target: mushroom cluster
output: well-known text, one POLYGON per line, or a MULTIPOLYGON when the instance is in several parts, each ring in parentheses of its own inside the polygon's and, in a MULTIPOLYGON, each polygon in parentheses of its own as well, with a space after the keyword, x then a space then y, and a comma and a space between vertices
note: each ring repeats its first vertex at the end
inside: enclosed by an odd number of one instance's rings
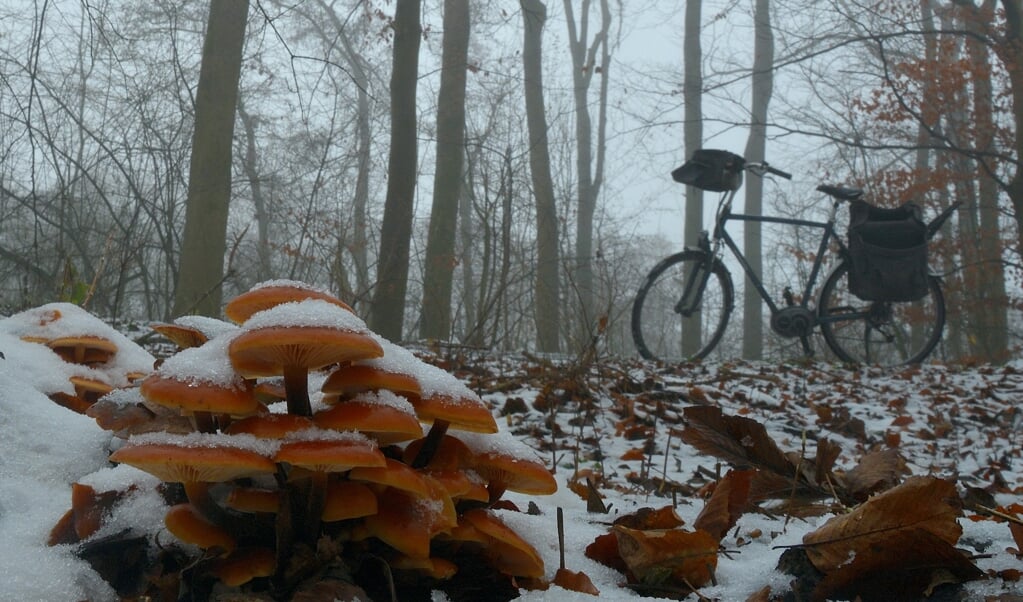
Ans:
POLYGON ((0 320, 0 333, 17 337, 26 342, 46 347, 66 364, 68 380, 60 390, 49 391, 48 396, 58 404, 80 413, 85 413, 101 397, 117 388, 127 386, 153 371, 155 358, 141 347, 107 324, 81 307, 68 303, 50 303, 14 314, 0 320))
POLYGON ((224 312, 234 324, 177 324, 197 331, 177 342, 182 349, 167 359, 135 389, 106 396, 100 424, 126 439, 109 459, 146 471, 182 492, 166 513, 165 526, 177 539, 203 551, 193 570, 228 586, 246 586, 284 597, 304 579, 334 563, 384 558, 390 570, 420 579, 447 579, 458 573, 458 559, 468 554, 489 559, 493 568, 511 577, 543 578, 544 566, 538 552, 490 511, 506 490, 535 494, 553 494, 557 483, 533 452, 509 435, 500 432, 488 406, 456 377, 417 358, 414 354, 372 333, 347 305, 323 291, 295 281, 269 281, 229 301, 224 312), (140 420, 146 414, 162 420, 140 420))

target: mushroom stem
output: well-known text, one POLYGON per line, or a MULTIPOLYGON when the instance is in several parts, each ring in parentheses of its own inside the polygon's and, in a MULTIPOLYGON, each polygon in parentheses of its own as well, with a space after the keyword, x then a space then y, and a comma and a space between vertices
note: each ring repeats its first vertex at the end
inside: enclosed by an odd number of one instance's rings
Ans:
POLYGON ((308 368, 297 365, 284 365, 283 372, 288 412, 293 415, 306 416, 311 416, 312 414, 308 390, 308 368))
POLYGON ((435 419, 418 453, 410 466, 417 469, 426 467, 430 462, 437 451, 450 425, 450 421, 439 419, 435 419))
POLYGON ((323 511, 326 503, 328 483, 328 472, 316 471, 312 476, 307 498, 307 507, 304 528, 305 541, 314 548, 319 537, 323 511))

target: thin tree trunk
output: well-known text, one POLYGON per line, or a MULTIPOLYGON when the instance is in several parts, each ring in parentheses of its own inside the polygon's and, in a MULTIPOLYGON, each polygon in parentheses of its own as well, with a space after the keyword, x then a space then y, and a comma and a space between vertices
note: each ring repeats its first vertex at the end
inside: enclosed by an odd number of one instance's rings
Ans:
POLYGON ((593 232, 596 203, 603 175, 604 139, 606 115, 608 70, 610 63, 608 40, 611 18, 607 0, 601 0, 601 28, 587 48, 590 0, 582 0, 578 27, 572 7, 574 0, 563 0, 568 30, 573 69, 578 200, 576 219, 576 228, 574 284, 580 307, 578 313, 579 323, 573 325, 577 331, 577 345, 587 345, 594 333, 596 319, 594 307, 593 246, 593 232), (594 74, 599 74, 601 81, 598 102, 598 134, 594 144, 593 125, 589 107, 589 89, 594 74), (600 51, 600 65, 596 63, 600 51))
POLYGON ((433 203, 431 213, 425 261, 424 288, 420 334, 421 338, 448 340, 451 335, 451 306, 454 268, 456 263, 455 246, 459 194, 462 188, 465 121, 465 95, 470 29, 469 0, 444 0, 442 67, 437 114, 437 145, 433 203))
MULTIPOLYGON (((684 112, 684 134, 685 157, 689 157, 703 145, 702 89, 703 85, 702 68, 701 21, 702 0, 691 0, 686 3, 683 52, 684 72, 683 90, 684 112)), ((686 186, 685 191, 684 246, 696 247, 703 226, 703 191, 693 186, 686 186)), ((700 349, 700 336, 687 337, 683 332, 683 352, 688 355, 694 354, 700 349)), ((698 332, 702 327, 702 314, 689 321, 698 332)))
POLYGON ((375 332, 393 341, 400 341, 402 337, 405 308, 417 167, 417 130, 416 97, 419 50, 421 37, 420 0, 397 0, 394 22, 393 67, 390 86, 391 94, 391 133, 388 172, 388 182, 381 233, 377 282, 372 302, 370 325, 375 332))
POLYGON ((558 222, 548 148, 546 116, 543 95, 542 66, 542 33, 546 18, 546 6, 539 0, 520 0, 524 23, 523 59, 527 124, 529 133, 530 165, 537 216, 537 259, 534 307, 538 350, 542 352, 557 352, 560 348, 559 337, 560 327, 558 295, 558 263, 559 259, 558 222))
POLYGON ((245 133, 246 150, 243 162, 243 166, 250 188, 254 205, 257 230, 257 280, 262 281, 270 278, 272 272, 271 265, 269 235, 269 226, 270 222, 266 200, 263 192, 261 178, 258 167, 258 155, 256 147, 255 120, 246 110, 243 100, 239 99, 237 111, 245 133))
MULTIPOLYGON (((744 155, 748 160, 756 162, 763 161, 765 157, 768 105, 773 91, 773 78, 774 44, 771 24, 769 0, 756 0, 754 16, 754 58, 752 80, 751 128, 744 155)), ((757 289, 747 285, 744 289, 743 358, 757 360, 763 358, 763 304, 757 289)), ((744 225, 744 254, 754 272, 763 277, 762 240, 761 224, 747 221, 744 225)), ((745 194, 745 213, 760 216, 763 212, 763 178, 752 177, 746 179, 745 194)))
POLYGON ((180 267, 172 314, 178 316, 189 313, 219 317, 221 310, 227 221, 231 190, 232 144, 243 48, 249 0, 211 0, 210 9, 196 96, 195 121, 184 231, 182 241, 180 267))

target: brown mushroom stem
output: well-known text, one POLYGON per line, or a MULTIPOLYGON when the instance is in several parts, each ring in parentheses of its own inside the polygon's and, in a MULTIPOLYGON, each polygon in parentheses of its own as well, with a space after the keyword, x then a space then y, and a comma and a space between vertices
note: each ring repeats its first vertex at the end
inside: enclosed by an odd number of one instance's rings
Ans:
POLYGON ((411 464, 412 468, 420 469, 426 467, 430 462, 437 451, 451 423, 447 420, 435 419, 418 453, 411 464))
POLYGON ((212 414, 207 411, 196 411, 190 415, 190 419, 196 431, 202 433, 215 433, 217 429, 216 423, 212 414))
POLYGON ((319 538, 323 512, 326 502, 328 483, 328 473, 317 471, 312 475, 306 501, 306 512, 304 528, 304 541, 314 548, 319 538))
POLYGON ((308 368, 298 365, 284 365, 283 374, 288 412, 293 415, 306 416, 312 416, 311 406, 308 391, 308 368))

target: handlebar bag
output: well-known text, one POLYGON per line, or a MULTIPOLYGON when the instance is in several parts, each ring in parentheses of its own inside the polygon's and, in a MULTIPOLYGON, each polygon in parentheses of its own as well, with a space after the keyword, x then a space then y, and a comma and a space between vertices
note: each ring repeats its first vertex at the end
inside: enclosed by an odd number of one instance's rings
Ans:
POLYGON ((680 167, 672 171, 672 177, 677 182, 693 186, 705 191, 720 192, 736 190, 741 186, 743 179, 744 158, 728 151, 708 149, 698 149, 693 153, 692 157, 680 167))
POLYGON ((921 208, 916 204, 908 203, 896 208, 880 208, 863 201, 852 201, 850 208, 850 223, 848 231, 848 244, 851 264, 848 276, 850 292, 865 301, 906 302, 919 300, 928 294, 927 225, 923 222, 921 208))

